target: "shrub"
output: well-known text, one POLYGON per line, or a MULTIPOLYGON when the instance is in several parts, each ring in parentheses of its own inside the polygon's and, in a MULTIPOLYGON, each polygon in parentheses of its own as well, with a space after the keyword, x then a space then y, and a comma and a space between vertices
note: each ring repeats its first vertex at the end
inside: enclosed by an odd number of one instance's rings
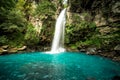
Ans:
POLYGON ((27 45, 33 45, 38 43, 39 42, 39 38, 36 34, 36 30, 35 30, 33 25, 31 24, 30 23, 27 27, 27 31, 25 35, 25 38, 27 45))

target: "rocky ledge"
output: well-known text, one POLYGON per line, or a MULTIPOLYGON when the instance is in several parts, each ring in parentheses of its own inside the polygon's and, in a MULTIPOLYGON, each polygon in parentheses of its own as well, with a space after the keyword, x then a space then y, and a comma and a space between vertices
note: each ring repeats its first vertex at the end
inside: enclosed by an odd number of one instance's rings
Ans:
POLYGON ((76 49, 72 49, 68 48, 67 50, 71 52, 75 51, 76 52, 83 52, 89 55, 100 55, 100 56, 112 59, 112 60, 120 62, 120 45, 117 45, 117 46, 112 49, 114 50, 108 50, 98 49, 94 47, 80 48, 76 49))
MULTIPOLYGON (((120 45, 117 45, 113 50, 105 51, 107 50, 99 49, 98 49, 94 47, 82 48, 75 49, 67 48, 66 47, 67 51, 72 52, 83 52, 89 55, 99 55, 103 57, 109 58, 115 61, 119 61, 120 63, 120 45)), ((7 45, 3 46, 1 46, 0 49, 0 54, 2 55, 10 53, 10 54, 13 53, 22 52, 20 51, 28 52, 43 51, 49 51, 50 49, 50 47, 46 47, 44 48, 40 46, 33 46, 31 47, 27 46, 23 46, 19 48, 14 47, 10 47, 7 45)))
POLYGON ((23 46, 19 48, 15 47, 11 47, 7 45, 3 45, 5 46, 1 46, 0 48, 0 52, 1 56, 2 54, 15 53, 20 51, 24 51, 27 47, 28 46, 23 46))

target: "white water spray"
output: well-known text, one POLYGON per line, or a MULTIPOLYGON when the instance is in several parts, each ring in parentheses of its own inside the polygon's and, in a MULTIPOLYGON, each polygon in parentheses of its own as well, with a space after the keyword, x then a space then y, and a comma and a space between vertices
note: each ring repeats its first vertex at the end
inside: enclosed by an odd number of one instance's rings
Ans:
POLYGON ((55 32, 52 44, 51 52, 56 53, 60 52, 64 52, 65 51, 64 46, 64 34, 65 30, 66 16, 66 9, 67 8, 63 9, 58 18, 56 22, 55 31, 55 32))

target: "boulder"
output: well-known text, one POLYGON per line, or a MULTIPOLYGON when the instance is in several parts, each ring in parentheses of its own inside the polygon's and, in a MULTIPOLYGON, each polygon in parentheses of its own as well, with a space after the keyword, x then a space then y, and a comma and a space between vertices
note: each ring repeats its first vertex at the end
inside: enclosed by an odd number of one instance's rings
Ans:
POLYGON ((7 52, 8 51, 2 48, 0 48, 0 54, 5 53, 3 52, 7 52))
POLYGON ((80 49, 80 52, 86 52, 86 50, 84 49, 80 49))
POLYGON ((27 47, 28 46, 24 46, 22 47, 17 49, 18 51, 22 51, 26 49, 27 47))
POLYGON ((115 57, 111 60, 118 61, 120 62, 120 56, 117 56, 115 57))
POLYGON ((0 48, 6 49, 10 46, 7 45, 5 45, 0 48))
POLYGON ((97 53, 97 49, 95 48, 87 48, 87 54, 96 54, 97 53))
POLYGON ((114 50, 116 50, 120 51, 120 45, 118 45, 114 47, 114 50))
POLYGON ((18 51, 17 48, 10 48, 9 50, 8 48, 8 53, 16 53, 18 51))
POLYGON ((115 52, 120 55, 120 45, 118 45, 114 47, 115 52))

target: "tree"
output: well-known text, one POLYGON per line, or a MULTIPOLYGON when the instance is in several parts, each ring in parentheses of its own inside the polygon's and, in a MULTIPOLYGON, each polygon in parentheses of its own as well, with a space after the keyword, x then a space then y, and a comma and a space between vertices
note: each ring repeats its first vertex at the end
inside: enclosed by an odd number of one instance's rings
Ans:
POLYGON ((0 35, 1 39, 5 40, 7 40, 1 43, 0 44, 5 44, 10 42, 11 44, 13 41, 13 44, 16 39, 16 43, 18 38, 19 40, 20 36, 23 36, 23 34, 22 34, 24 30, 26 25, 27 25, 27 22, 25 18, 24 19, 24 14, 23 10, 24 8, 23 6, 25 2, 23 1, 25 0, 18 0, 20 1, 12 0, 7 1, 9 0, 1 0, 0 3, 0 35))

